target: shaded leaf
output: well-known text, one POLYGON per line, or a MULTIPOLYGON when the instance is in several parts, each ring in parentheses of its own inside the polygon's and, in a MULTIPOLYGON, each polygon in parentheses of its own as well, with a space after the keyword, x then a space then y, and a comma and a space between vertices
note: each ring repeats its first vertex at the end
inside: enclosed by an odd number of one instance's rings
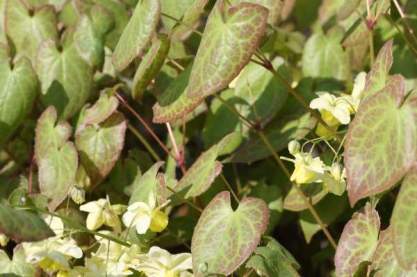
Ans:
POLYGON ((19 58, 13 65, 13 67, 9 64, 10 58, 8 57, 7 48, 0 46, 0 144, 3 144, 14 132, 21 124, 32 109, 35 98, 39 91, 39 86, 35 71, 33 69, 29 60, 25 57, 19 58))
POLYGON ((6 32, 13 42, 19 55, 25 55, 33 61, 35 61, 38 51, 43 41, 48 40, 57 41, 58 37, 56 15, 53 7, 46 5, 38 9, 35 9, 32 16, 22 0, 7 0, 6 7, 5 26, 6 32))
POLYGON ((151 47, 143 58, 134 76, 132 87, 132 97, 137 100, 140 100, 146 88, 159 72, 165 61, 165 59, 168 54, 170 47, 170 39, 165 35, 160 35, 158 39, 155 39, 151 47))
POLYGON ((344 159, 347 176, 347 189, 351 205, 355 204, 359 199, 382 192, 390 188, 404 176, 414 161, 417 149, 416 140, 417 133, 416 126, 412 123, 416 120, 414 116, 417 100, 417 93, 412 93, 404 100, 405 91, 403 78, 399 75, 399 79, 378 93, 362 102, 359 110, 349 128, 345 145, 344 159))
POLYGON ((137 57, 141 57, 145 49, 150 42, 159 21, 160 11, 160 5, 159 0, 140 0, 137 5, 115 48, 113 55, 113 64, 118 71, 122 71, 124 69, 137 57))
POLYGON ((417 255, 416 251, 417 243, 416 239, 417 233, 416 223, 417 217, 417 212, 415 202, 417 199, 417 168, 412 168, 405 177, 402 183, 400 191, 397 197, 391 219, 392 239, 395 255, 400 266, 406 270, 417 270, 417 255))
POLYGON ((10 206, 0 203, 0 232, 4 234, 17 242, 28 241, 37 241, 45 239, 54 235, 52 231, 44 221, 41 217, 36 214, 23 210, 18 210, 10 207, 10 206))
POLYGON ((71 126, 66 123, 57 122, 57 114, 54 107, 48 107, 43 113, 39 119, 36 127, 35 148, 35 156, 39 171, 38 175, 41 194, 46 196, 52 200, 49 204, 49 209, 54 210, 66 197, 69 189, 75 182, 75 177, 78 164, 78 155, 72 142, 67 141, 71 133, 71 126))
POLYGON ((362 212, 356 212, 345 226, 337 246, 335 257, 336 275, 339 276, 352 276, 356 271, 361 263, 367 261, 371 261, 373 255, 378 243, 378 235, 380 227, 380 220, 377 211, 368 202, 362 212))
POLYGON ((249 62, 250 58, 255 51, 265 31, 268 10, 265 8, 256 4, 244 3, 233 6, 228 6, 224 0, 220 0, 215 6, 209 16, 201 42, 194 61, 188 85, 185 91, 172 103, 166 106, 161 106, 157 103, 154 107, 154 122, 158 123, 175 120, 184 116, 200 104, 206 96, 213 94, 226 87, 238 74, 243 67, 249 62))
MULTIPOLYGON (((328 194, 328 189, 324 187, 323 183, 313 183, 309 184, 305 184, 300 187, 304 193, 310 200, 313 205, 317 204, 321 200, 328 194)), ((290 190, 284 199, 284 209, 292 211, 302 211, 308 208, 307 204, 306 204, 304 199, 297 191, 293 186, 290 190)))
POLYGON ((91 67, 81 57, 73 44, 64 47, 62 50, 57 48, 56 44, 52 41, 47 41, 41 46, 38 57, 36 69, 42 85, 42 95, 41 100, 45 106, 53 105, 57 110, 60 118, 66 119, 72 116, 80 110, 92 93, 92 83, 93 79, 91 67))
POLYGON ((269 214, 267 206, 264 201, 256 198, 244 198, 240 203, 236 210, 232 209, 230 201, 230 193, 225 191, 216 195, 204 210, 200 217, 193 234, 191 250, 193 261, 193 271, 196 276, 204 276, 208 274, 218 274, 229 275, 241 265, 250 255, 255 249, 260 240, 261 236, 267 227, 269 214))

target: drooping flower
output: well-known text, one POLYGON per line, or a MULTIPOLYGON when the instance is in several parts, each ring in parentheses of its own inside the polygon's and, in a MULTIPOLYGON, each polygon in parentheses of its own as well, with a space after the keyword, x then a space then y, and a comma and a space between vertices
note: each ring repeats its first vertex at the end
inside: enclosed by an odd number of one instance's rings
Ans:
POLYGON ((127 211, 123 215, 122 220, 125 226, 129 228, 131 227, 135 227, 137 234, 145 234, 149 228, 153 232, 161 232, 167 227, 168 223, 168 217, 165 213, 161 211, 161 207, 156 207, 156 198, 154 194, 150 192, 148 200, 148 203, 140 202, 136 202, 127 207, 127 211))
POLYGON ((349 124, 350 120, 350 109, 351 111, 350 103, 346 101, 343 97, 338 97, 334 95, 327 92, 319 92, 316 94, 320 97, 313 99, 310 103, 310 108, 319 110, 321 114, 323 120, 330 126, 336 126, 342 124, 349 124))
POLYGON ((140 256, 139 263, 136 267, 137 270, 142 272, 148 277, 190 277, 194 275, 187 270, 192 269, 192 258, 190 253, 172 254, 165 250, 156 246, 150 248, 148 253, 140 256))
POLYGON ((121 229, 121 225, 120 220, 118 216, 124 212, 125 206, 116 204, 117 205, 111 205, 109 199, 100 199, 96 201, 92 201, 80 206, 80 210, 89 213, 86 221, 86 225, 89 230, 96 230, 102 226, 102 225, 106 225, 113 228, 118 233, 121 229))
POLYGON ((360 72, 355 78, 353 87, 352 92, 350 95, 344 95, 345 100, 350 104, 351 110, 350 109, 351 114, 353 114, 357 112, 360 102, 362 98, 362 94, 365 88, 366 82, 366 73, 364 72, 360 72))
POLYGON ((345 170, 340 163, 334 163, 329 167, 327 167, 327 171, 324 175, 323 177, 323 181, 326 186, 329 190, 331 192, 334 194, 338 195, 342 195, 345 190, 346 186, 346 174, 345 170))

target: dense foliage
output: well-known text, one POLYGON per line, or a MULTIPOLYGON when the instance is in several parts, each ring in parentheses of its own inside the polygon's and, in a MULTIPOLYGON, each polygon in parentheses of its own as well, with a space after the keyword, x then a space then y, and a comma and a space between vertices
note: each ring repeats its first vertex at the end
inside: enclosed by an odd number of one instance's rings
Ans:
POLYGON ((417 61, 417 0, 0 0, 0 275, 5 276, 138 276, 161 277, 211 276, 417 276, 417 61))

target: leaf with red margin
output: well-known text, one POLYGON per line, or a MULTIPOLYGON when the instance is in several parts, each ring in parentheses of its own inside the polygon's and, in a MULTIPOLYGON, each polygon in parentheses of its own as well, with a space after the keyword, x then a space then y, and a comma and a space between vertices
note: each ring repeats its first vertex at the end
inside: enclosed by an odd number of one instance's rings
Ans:
POLYGON ((223 191, 215 196, 204 210, 200 217, 193 234, 191 248, 193 264, 193 269, 195 276, 205 276, 208 274, 216 274, 229 275, 241 265, 253 252, 260 241, 261 236, 266 229, 269 218, 269 213, 267 205, 263 200, 249 197, 242 200, 236 210, 232 210, 229 191, 223 191))
POLYGON ((393 236, 394 252, 400 266, 406 270, 417 270, 417 251, 416 253, 417 245, 417 228, 416 224, 417 220, 417 208, 416 204, 417 198, 417 168, 413 167, 405 177, 402 183, 400 191, 397 197, 391 219, 391 224, 393 231, 393 236))
POLYGON ((384 191, 390 188, 398 182, 410 168, 415 159, 417 148, 417 129, 415 124, 417 99, 417 92, 413 92, 404 100, 405 89, 404 80, 401 76, 392 76, 389 84, 375 95, 366 99, 361 105, 355 118, 349 127, 345 148, 344 160, 347 174, 347 189, 351 205, 355 204, 358 200, 384 191))
POLYGON ((243 3, 236 5, 229 6, 224 0, 219 0, 209 16, 199 48, 197 52, 190 76, 188 85, 184 92, 172 103, 166 106, 161 106, 157 103, 154 107, 154 122, 159 123, 175 120, 184 116, 196 108, 206 97, 215 93, 223 89, 238 75, 241 70, 249 61, 258 46, 267 26, 268 9, 257 4, 243 3))
POLYGON ((336 276, 353 276, 361 263, 365 261, 371 261, 371 259, 377 246, 379 229, 380 229, 380 220, 377 211, 372 207, 370 203, 367 203, 362 212, 356 212, 344 227, 343 231, 336 250, 335 258, 336 276))

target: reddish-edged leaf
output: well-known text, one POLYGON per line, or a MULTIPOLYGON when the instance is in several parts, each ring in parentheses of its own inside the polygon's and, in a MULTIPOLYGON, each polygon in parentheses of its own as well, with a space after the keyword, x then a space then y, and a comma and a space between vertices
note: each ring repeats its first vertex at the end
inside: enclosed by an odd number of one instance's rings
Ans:
POLYGON ((377 211, 368 202, 363 211, 355 213, 344 228, 336 250, 335 258, 336 276, 353 276, 362 262, 371 261, 371 259, 377 246, 380 226, 380 220, 377 211))
POLYGON ((229 275, 241 265, 250 255, 254 251, 260 240, 261 236, 266 229, 268 223, 269 213, 267 205, 263 200, 255 198, 244 198, 240 203, 236 210, 232 209, 230 200, 230 192, 224 191, 215 196, 204 210, 200 217, 193 234, 191 250, 193 261, 193 268, 195 276, 205 276, 209 274, 215 274, 229 275))

